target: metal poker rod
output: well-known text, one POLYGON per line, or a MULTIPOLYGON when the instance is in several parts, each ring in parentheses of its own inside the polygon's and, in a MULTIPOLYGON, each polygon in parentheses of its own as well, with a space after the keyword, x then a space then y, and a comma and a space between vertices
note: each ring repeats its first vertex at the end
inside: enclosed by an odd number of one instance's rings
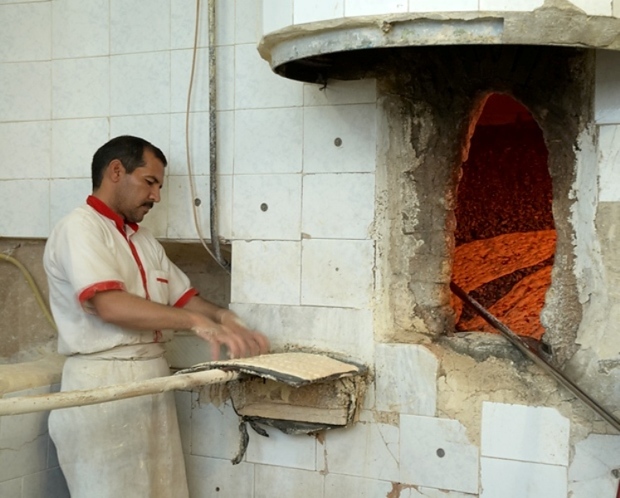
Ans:
POLYGON ((620 420, 597 402, 586 393, 563 373, 539 355, 537 351, 501 322, 479 303, 453 282, 450 282, 451 291, 468 305, 472 307, 481 317, 500 332, 503 336, 526 356, 567 389, 605 420, 620 433, 620 420))

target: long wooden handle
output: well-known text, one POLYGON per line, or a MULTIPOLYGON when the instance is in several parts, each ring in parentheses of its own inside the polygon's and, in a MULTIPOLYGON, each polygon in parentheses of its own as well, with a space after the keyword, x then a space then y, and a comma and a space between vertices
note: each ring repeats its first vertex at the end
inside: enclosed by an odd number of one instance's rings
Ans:
POLYGON ((238 378, 239 373, 215 369, 156 378, 140 381, 85 390, 67 391, 41 395, 12 397, 0 399, 0 416, 13 415, 95 404, 146 395, 157 394, 173 390, 188 389, 209 384, 224 383, 238 378))

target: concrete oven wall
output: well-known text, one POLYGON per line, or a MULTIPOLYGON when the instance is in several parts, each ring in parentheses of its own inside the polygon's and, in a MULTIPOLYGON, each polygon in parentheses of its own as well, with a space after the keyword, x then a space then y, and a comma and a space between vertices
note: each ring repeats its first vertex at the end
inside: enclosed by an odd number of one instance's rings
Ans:
MULTIPOLYGON (((406 317, 410 308, 394 299, 387 308, 384 291, 396 281, 387 265, 391 249, 386 221, 402 222, 388 195, 402 194, 389 157, 406 164, 395 147, 426 144, 425 133, 444 118, 458 135, 476 96, 464 95, 459 116, 446 116, 445 109, 418 108, 419 115, 432 118, 430 123, 412 121, 401 131, 393 129, 405 104, 412 110, 418 105, 391 92, 405 82, 370 79, 316 85, 293 82, 274 75, 257 53, 261 12, 267 29, 344 15, 371 14, 389 4, 397 12, 430 8, 423 2, 331 2, 219 0, 216 45, 218 88, 218 161, 220 188, 220 232, 232 245, 231 304, 248 322, 270 335, 275 349, 299 346, 347 354, 371 366, 373 377, 357 425, 312 436, 290 436, 269 428, 269 439, 253 434, 241 465, 230 464, 238 449, 238 420, 229 402, 216 393, 177 393, 178 405, 192 497, 264 497, 272 495, 329 498, 340 496, 534 498, 613 496, 617 483, 610 470, 619 466, 620 438, 545 375, 490 337, 476 343, 445 344, 434 339, 449 320, 433 322, 423 310, 410 321, 390 321, 386 309, 406 317), (410 322, 420 329, 408 336, 410 322)), ((197 241, 192 219, 184 139, 185 100, 191 64, 195 3, 188 0, 56 0, 52 1, 0 3, 0 196, 2 237, 44 240, 55 222, 89 193, 88 165, 94 148, 121 132, 141 135, 167 150, 170 162, 163 198, 146 223, 158 237, 172 241, 197 241)), ((613 303, 615 210, 620 189, 614 166, 618 153, 620 77, 617 55, 584 53, 580 69, 594 64, 595 123, 572 116, 565 132, 577 140, 568 156, 575 169, 562 176, 558 193, 577 200, 560 206, 565 222, 566 288, 575 289, 583 316, 576 340, 592 353, 594 371, 603 352, 610 368, 618 353, 604 348, 616 325, 603 312, 613 303), (587 324, 597 324, 598 338, 589 336, 587 324)), ((208 167, 207 38, 203 21, 191 117, 190 142, 204 234, 208 232, 208 167)), ((445 10, 504 10, 506 2, 464 2, 445 3, 445 10)), ((619 15, 617 3, 584 1, 577 6, 593 15, 619 15)), ((527 103, 541 122, 558 120, 553 107, 546 118, 540 101, 527 103)), ((579 99, 565 104, 578 115, 592 103, 579 99)), ((510 8, 535 9, 541 2, 510 2, 510 8)), ((401 290, 410 283, 410 267, 402 266, 401 290)), ((442 184, 455 180, 444 166, 442 184)), ((419 169, 422 180, 430 182, 430 170, 419 169)), ((439 237, 439 248, 449 243, 439 237)))
POLYGON ((557 363, 564 363, 576 351, 575 339, 581 316, 574 268, 573 243, 578 234, 572 224, 571 214, 575 201, 570 194, 576 175, 576 151, 572 147, 586 131, 591 118, 591 100, 594 72, 593 53, 574 49, 543 47, 419 47, 408 50, 397 50, 387 56, 383 54, 376 73, 380 79, 387 125, 381 128, 388 144, 387 152, 382 161, 384 184, 381 192, 386 211, 377 217, 386 219, 380 245, 381 265, 384 278, 382 312, 388 316, 385 334, 409 342, 435 338, 455 328, 449 286, 452 273, 456 201, 461 163, 467 159, 469 140, 486 96, 494 91, 511 94, 530 110, 542 130, 549 154, 548 163, 553 183, 553 209, 557 238, 555 268, 544 314, 547 330, 545 341, 552 346, 557 363))

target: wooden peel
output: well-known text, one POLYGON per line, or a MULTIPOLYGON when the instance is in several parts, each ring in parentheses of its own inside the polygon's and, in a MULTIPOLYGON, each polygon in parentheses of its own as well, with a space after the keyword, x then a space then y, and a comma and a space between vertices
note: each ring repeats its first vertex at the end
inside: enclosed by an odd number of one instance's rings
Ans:
POLYGON ((0 399, 0 416, 14 415, 96 404, 130 398, 138 396, 158 394, 169 391, 189 389, 209 384, 223 383, 239 378, 239 373, 219 370, 209 370, 179 375, 169 376, 85 390, 78 390, 31 396, 19 396, 0 399))
POLYGON ((238 359, 207 362, 178 372, 175 375, 85 390, 78 390, 31 396, 0 398, 0 416, 21 414, 96 404, 139 396, 157 394, 173 390, 186 390, 210 384, 223 383, 238 379, 242 375, 270 379, 296 387, 314 383, 358 375, 367 370, 361 365, 342 361, 319 354, 288 352, 238 359))

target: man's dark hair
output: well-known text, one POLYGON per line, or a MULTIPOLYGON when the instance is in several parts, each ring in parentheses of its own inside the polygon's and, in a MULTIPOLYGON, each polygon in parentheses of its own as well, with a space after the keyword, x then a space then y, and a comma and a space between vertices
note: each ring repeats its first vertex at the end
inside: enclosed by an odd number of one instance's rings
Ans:
POLYGON ((127 173, 131 174, 135 169, 144 165, 143 155, 145 148, 149 150, 163 163, 164 167, 167 165, 166 157, 160 149, 149 142, 141 138, 127 135, 123 135, 112 139, 98 149, 93 157, 91 168, 91 172, 93 191, 97 189, 101 186, 104 171, 111 161, 117 159, 121 161, 127 173))

